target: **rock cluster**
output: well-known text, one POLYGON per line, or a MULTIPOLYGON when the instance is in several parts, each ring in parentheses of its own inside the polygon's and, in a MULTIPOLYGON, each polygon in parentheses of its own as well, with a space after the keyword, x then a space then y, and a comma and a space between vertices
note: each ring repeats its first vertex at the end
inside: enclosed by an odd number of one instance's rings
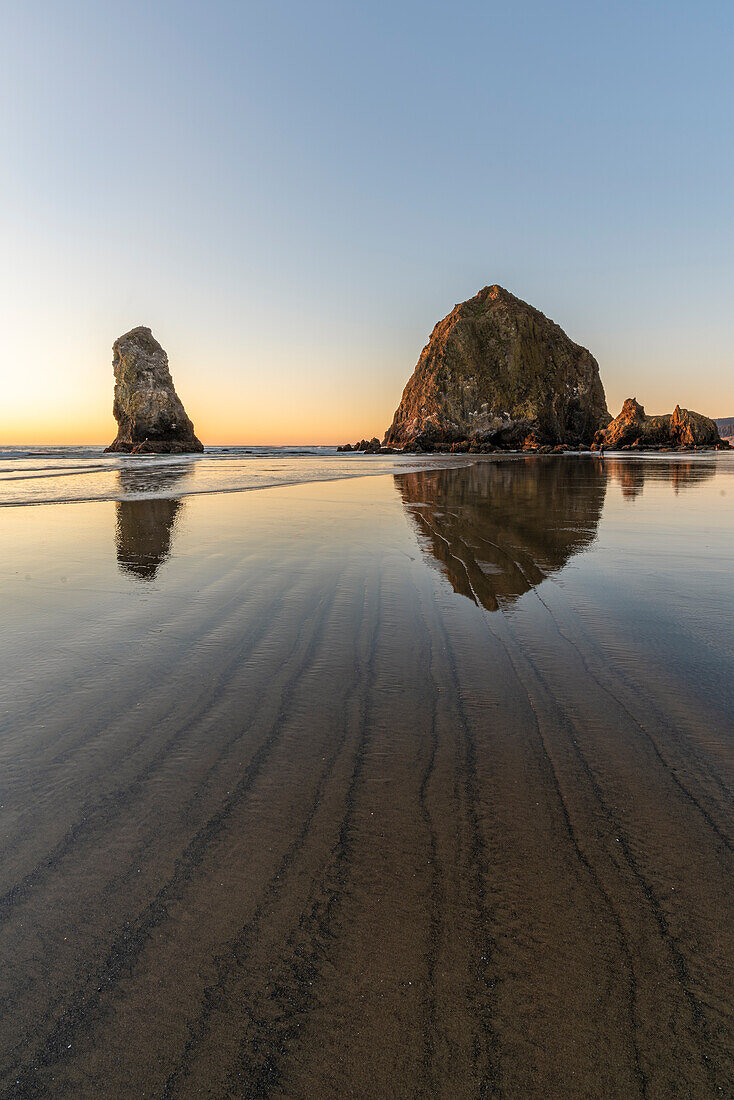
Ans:
POLYGON ((197 453, 203 451, 203 445, 195 435, 193 423, 188 417, 176 392, 168 366, 168 358, 165 351, 153 336, 149 328, 137 327, 119 338, 113 345, 113 367, 115 379, 113 414, 118 424, 118 436, 106 450, 110 452, 136 453, 197 453))
POLYGON ((345 452, 353 452, 380 453, 383 449, 378 438, 374 436, 370 441, 363 439, 353 445, 347 444, 338 446, 336 451, 345 452))
POLYGON ((649 450, 663 449, 728 448, 729 444, 721 439, 716 423, 711 419, 699 413, 676 407, 671 414, 648 416, 643 407, 633 398, 627 398, 619 415, 604 428, 597 432, 592 445, 592 449, 606 448, 612 450, 642 449, 649 450))
POLYGON ((589 446, 596 432, 610 421, 597 363, 589 351, 573 342, 556 323, 496 284, 483 289, 473 298, 458 305, 435 328, 406 387, 384 442, 386 446, 423 450, 548 449, 561 446, 589 446))

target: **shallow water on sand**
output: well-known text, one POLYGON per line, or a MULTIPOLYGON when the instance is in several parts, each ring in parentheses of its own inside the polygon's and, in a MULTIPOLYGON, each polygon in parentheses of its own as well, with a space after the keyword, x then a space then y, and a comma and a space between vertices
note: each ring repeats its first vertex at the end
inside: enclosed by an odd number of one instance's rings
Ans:
POLYGON ((319 481, 326 481, 401 471, 417 470, 440 463, 465 466, 467 458, 444 456, 437 460, 429 456, 407 455, 369 455, 362 453, 338 453, 334 447, 207 447, 205 454, 185 455, 144 455, 106 454, 101 446, 15 447, 0 448, 0 507, 109 500, 121 501, 157 498, 177 499, 184 496, 247 491, 319 481))
POLYGON ((705 1097, 734 1094, 734 717, 734 461, 720 456, 502 459, 233 494, 149 497, 3 510, 0 562, 3 625, 0 646, 0 1096, 705 1097))

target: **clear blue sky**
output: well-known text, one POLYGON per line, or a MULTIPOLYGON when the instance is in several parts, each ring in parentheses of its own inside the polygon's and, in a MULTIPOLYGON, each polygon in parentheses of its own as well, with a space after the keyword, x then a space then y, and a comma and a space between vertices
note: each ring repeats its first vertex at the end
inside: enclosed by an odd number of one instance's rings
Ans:
POLYGON ((209 441, 336 441, 383 432, 434 322, 485 284, 498 282, 541 309, 597 355, 612 413, 632 394, 654 413, 682 404, 712 415, 734 415, 734 5, 727 3, 464 2, 268 3, 7 0, 0 8, 1 147, 0 214, 4 243, 0 273, 0 436, 5 440, 111 439, 111 341, 135 324, 149 324, 169 352, 174 379, 202 438, 209 441))

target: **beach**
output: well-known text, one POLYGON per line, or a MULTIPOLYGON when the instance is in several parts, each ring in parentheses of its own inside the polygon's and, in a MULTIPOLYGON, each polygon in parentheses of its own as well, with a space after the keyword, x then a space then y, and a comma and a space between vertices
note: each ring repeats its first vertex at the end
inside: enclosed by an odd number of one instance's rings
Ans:
POLYGON ((694 455, 446 458, 250 456, 245 477, 222 455, 214 473, 201 461, 107 462, 80 453, 78 475, 29 485, 34 456, 24 457, 26 481, 2 484, 0 575, 4 614, 0 661, 0 1095, 10 1097, 705 1097, 734 1095, 734 724, 731 690, 734 674, 734 456, 694 455))

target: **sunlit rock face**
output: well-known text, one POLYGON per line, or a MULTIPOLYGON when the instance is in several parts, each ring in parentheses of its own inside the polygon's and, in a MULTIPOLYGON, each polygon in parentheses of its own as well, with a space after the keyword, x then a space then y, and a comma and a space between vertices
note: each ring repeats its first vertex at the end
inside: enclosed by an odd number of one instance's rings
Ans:
POLYGON ((719 447, 726 445, 721 438, 715 421, 699 413, 676 406, 671 414, 648 416, 643 406, 633 398, 627 398, 618 416, 596 434, 593 446, 614 449, 640 448, 644 449, 671 448, 719 447))
POLYGON ((556 323, 496 284, 483 289, 473 298, 457 306, 435 328, 406 387, 392 424, 385 435, 386 446, 416 446, 430 449, 468 441, 505 447, 521 447, 531 441, 533 445, 590 444, 597 430, 607 424, 610 418, 596 360, 588 350, 574 343, 556 323))
POLYGON ((203 446, 194 433, 194 427, 177 395, 169 369, 167 354, 147 327, 137 327, 119 338, 113 345, 113 367, 115 379, 113 414, 118 424, 118 436, 107 449, 108 452, 143 453, 194 453, 203 451, 203 446))
POLYGON ((476 463, 474 467, 410 473, 395 476, 396 487, 415 527, 421 549, 437 565, 455 591, 492 611, 520 597, 551 575, 562 569, 572 556, 587 548, 594 541, 605 498, 608 475, 602 462, 580 459, 520 459, 476 463))

